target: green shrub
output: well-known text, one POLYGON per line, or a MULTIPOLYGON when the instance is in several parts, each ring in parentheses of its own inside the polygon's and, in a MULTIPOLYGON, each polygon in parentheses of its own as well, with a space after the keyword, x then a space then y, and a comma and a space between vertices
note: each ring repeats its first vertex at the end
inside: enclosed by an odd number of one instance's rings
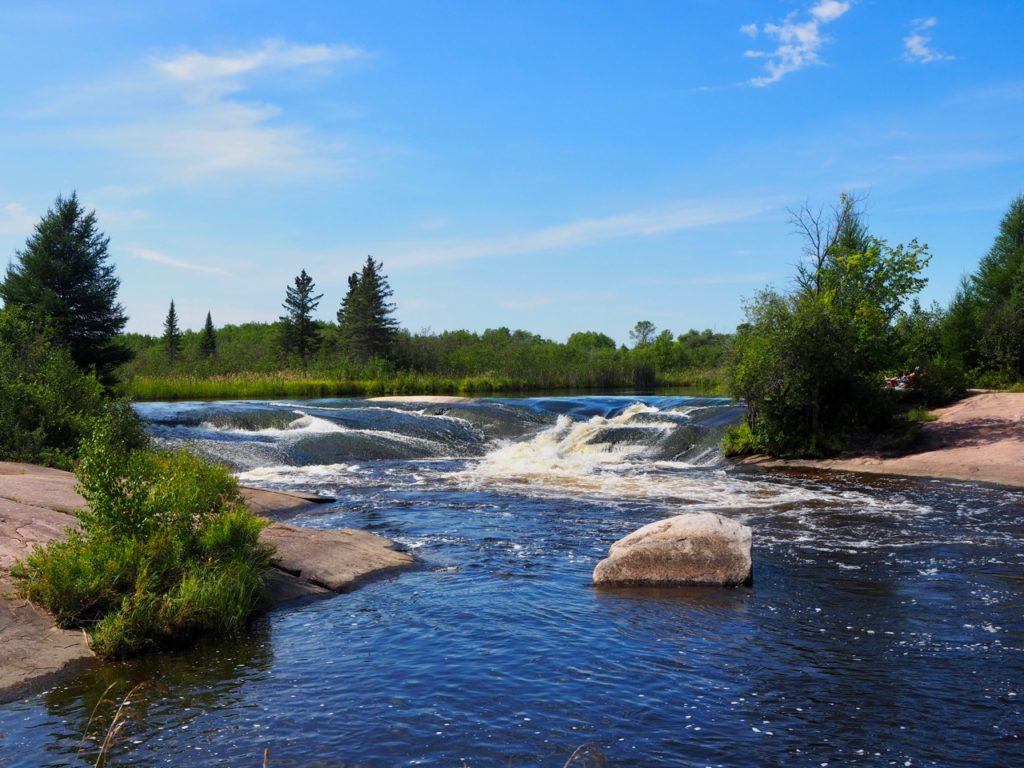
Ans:
POLYGON ((759 452, 755 436, 748 423, 745 421, 727 430, 722 440, 721 447, 724 456, 729 457, 741 456, 754 454, 759 452))
POLYGON ((963 396, 966 389, 966 377, 962 365, 957 361, 937 356, 924 367, 924 375, 921 381, 921 394, 926 404, 931 407, 936 407, 948 404, 963 396))
POLYGON ((102 385, 92 375, 82 373, 66 350, 54 344, 47 330, 18 310, 6 309, 0 311, 0 459, 38 463, 69 469, 76 455, 78 443, 107 408, 102 385))
POLYGON ((246 510, 231 474, 186 452, 161 452, 141 448, 123 410, 104 418, 83 445, 77 475, 90 509, 81 515, 81 531, 39 550, 14 570, 25 595, 51 612, 61 626, 87 628, 93 649, 102 657, 122 657, 161 647, 179 645, 200 634, 235 632, 242 628, 260 605, 271 550, 258 540, 264 521, 246 510))

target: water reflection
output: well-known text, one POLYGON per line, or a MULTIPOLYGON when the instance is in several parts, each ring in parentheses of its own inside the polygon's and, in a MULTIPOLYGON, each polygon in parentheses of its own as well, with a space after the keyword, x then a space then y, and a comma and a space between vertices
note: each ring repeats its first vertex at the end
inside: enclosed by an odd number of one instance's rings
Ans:
POLYGON ((248 634, 235 638, 203 643, 187 651, 156 655, 128 661, 93 665, 85 674, 44 694, 41 699, 50 717, 37 727, 45 730, 44 754, 30 764, 67 766, 69 755, 77 755, 81 765, 93 765, 99 755, 102 743, 119 708, 124 707, 124 727, 118 731, 112 745, 110 764, 134 765, 161 751, 161 745, 173 740, 175 732, 187 732, 208 712, 248 706, 245 686, 266 678, 274 663, 269 621, 265 618, 255 622, 248 634))

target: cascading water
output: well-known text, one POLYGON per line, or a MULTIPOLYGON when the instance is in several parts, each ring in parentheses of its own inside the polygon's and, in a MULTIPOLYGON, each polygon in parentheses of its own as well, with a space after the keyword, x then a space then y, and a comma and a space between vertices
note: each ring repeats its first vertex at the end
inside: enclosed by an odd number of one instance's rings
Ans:
POLYGON ((197 765, 255 764, 266 747, 274 765, 561 765, 580 743, 598 744, 614 766, 876 765, 1001 766, 1019 763, 1024 693, 1024 493, 959 483, 814 474, 747 474, 730 468, 716 448, 724 430, 742 411, 725 399, 674 397, 550 397, 417 405, 347 400, 155 404, 138 406, 159 445, 184 446, 231 466, 245 484, 329 494, 338 498, 290 521, 320 528, 357 527, 381 533, 414 550, 422 567, 343 596, 274 611, 249 636, 205 645, 188 652, 100 668, 50 692, 0 707, 0 765, 64 765, 73 760, 95 700, 112 680, 148 683, 138 694, 146 714, 129 725, 108 765, 157 766, 188 756, 197 765), (712 510, 741 519, 754 528, 754 588, 595 591, 589 574, 612 542, 653 519, 692 510, 712 510))

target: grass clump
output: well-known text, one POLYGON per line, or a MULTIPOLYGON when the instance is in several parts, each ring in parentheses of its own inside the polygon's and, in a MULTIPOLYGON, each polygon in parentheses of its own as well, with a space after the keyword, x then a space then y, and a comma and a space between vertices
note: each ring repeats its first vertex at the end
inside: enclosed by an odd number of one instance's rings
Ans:
POLYGON ((179 645, 201 634, 236 632, 244 627, 261 602, 270 550, 258 540, 264 521, 250 513, 240 498, 235 480, 226 470, 185 452, 155 451, 146 446, 133 415, 125 408, 104 418, 83 445, 76 473, 89 507, 80 515, 81 530, 30 555, 14 572, 26 597, 50 611, 59 625, 87 629, 94 652, 105 658, 124 657, 160 648, 179 645))
POLYGON ((920 424, 937 421, 939 418, 926 407, 922 405, 917 405, 910 409, 906 415, 906 421, 911 424, 920 424))

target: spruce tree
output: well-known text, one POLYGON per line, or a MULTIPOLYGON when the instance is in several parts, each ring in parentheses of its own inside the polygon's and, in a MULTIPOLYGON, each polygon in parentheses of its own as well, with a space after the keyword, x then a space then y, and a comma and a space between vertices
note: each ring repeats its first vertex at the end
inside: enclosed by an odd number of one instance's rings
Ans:
POLYGON ((980 301, 995 304, 1005 302, 1011 298, 1015 290, 1020 291, 1024 286, 1024 194, 1013 200, 1007 212, 1001 221, 998 234, 990 250, 981 260, 977 273, 973 280, 980 301))
POLYGON ((975 325, 979 332, 974 342, 977 352, 973 355, 985 369, 999 373, 1011 380, 1021 380, 1024 376, 1024 196, 1018 196, 1011 204, 1000 225, 998 234, 989 252, 982 258, 977 272, 972 281, 975 325))
POLYGON ((0 296, 7 307, 17 307, 43 318, 52 329, 59 343, 67 347, 77 366, 84 371, 95 370, 100 379, 108 384, 113 383, 113 373, 117 366, 131 359, 132 352, 117 340, 128 319, 117 297, 120 282, 108 260, 108 237, 98 229, 95 211, 86 212, 73 192, 69 198, 58 196, 8 268, 0 289, 0 296))
POLYGON ((200 354, 207 359, 216 356, 217 347, 216 332, 212 320, 211 314, 208 310, 200 341, 200 354))
POLYGON ((315 353, 319 345, 319 330, 312 316, 323 294, 313 295, 315 284, 312 278, 303 270, 294 280, 294 286, 288 286, 286 290, 286 298, 283 306, 287 313, 280 318, 282 326, 282 345, 286 353, 295 353, 299 355, 304 370, 306 369, 310 356, 315 353))
POLYGON ((163 342, 167 356, 169 362, 173 363, 179 355, 181 350, 182 334, 180 330, 174 301, 172 299, 164 323, 163 342))
POLYGON ((392 317, 396 306, 388 300, 394 295, 386 276, 382 271, 383 264, 368 256, 360 272, 353 273, 348 280, 349 289, 337 313, 339 327, 343 341, 351 357, 358 360, 367 360, 375 357, 386 358, 390 352, 398 329, 398 322, 392 317))

